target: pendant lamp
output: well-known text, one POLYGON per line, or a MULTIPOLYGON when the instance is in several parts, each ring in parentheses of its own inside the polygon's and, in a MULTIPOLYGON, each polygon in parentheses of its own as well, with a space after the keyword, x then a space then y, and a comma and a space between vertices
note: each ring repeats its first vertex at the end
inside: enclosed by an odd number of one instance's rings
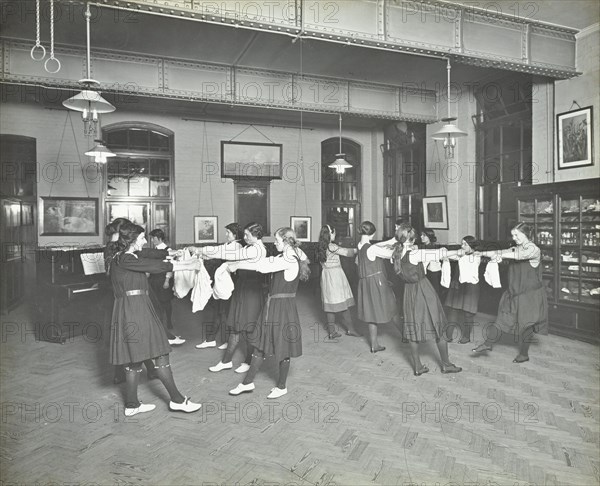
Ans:
POLYGON ((87 39, 87 78, 79 80, 83 87, 82 91, 78 94, 64 101, 63 105, 67 108, 72 110, 81 112, 84 125, 84 132, 86 136, 95 136, 97 132, 99 115, 105 113, 109 113, 115 111, 115 107, 101 96, 98 90, 99 82, 91 78, 91 73, 90 62, 91 58, 90 53, 90 24, 91 14, 88 2, 85 14, 87 39))
POLYGON ((102 140, 95 140, 96 145, 90 150, 84 153, 88 156, 94 157, 94 162, 99 163, 103 163, 101 164, 107 163, 107 159, 110 157, 114 157, 117 155, 111 151, 104 144, 102 140))
POLYGON ((342 151, 342 116, 340 112, 339 117, 339 153, 336 155, 336 159, 327 167, 334 169, 337 174, 344 174, 346 169, 349 169, 353 167, 345 158, 345 154, 342 151))
POLYGON ((451 69, 450 59, 447 60, 447 101, 448 105, 447 110, 447 117, 440 120, 445 123, 441 130, 432 135, 433 140, 441 140, 443 143, 446 158, 450 159, 454 157, 454 149, 456 145, 456 138, 468 136, 466 132, 461 130, 455 125, 452 123, 457 119, 454 117, 450 117, 450 89, 451 91, 450 76, 451 69))

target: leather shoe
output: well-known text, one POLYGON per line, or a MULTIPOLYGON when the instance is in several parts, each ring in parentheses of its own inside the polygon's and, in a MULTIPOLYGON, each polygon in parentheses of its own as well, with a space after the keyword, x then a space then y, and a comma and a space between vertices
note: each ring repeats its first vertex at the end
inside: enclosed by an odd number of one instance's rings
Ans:
POLYGON ((215 347, 216 345, 216 341, 206 341, 206 340, 201 343, 202 344, 198 344, 195 346, 197 349, 201 349, 215 347))
POLYGON ((489 346, 484 343, 483 343, 472 349, 472 352, 476 353, 480 353, 493 350, 492 349, 492 346, 489 346))
POLYGON ((342 336, 340 332, 334 331, 328 335, 328 339, 331 340, 337 339, 338 338, 342 336))
POLYGON ((243 373, 247 372, 250 368, 250 365, 244 362, 237 368, 235 370, 236 373, 243 373))
POLYGON ((228 343, 226 342, 224 343, 219 346, 218 347, 219 350, 224 350, 228 348, 228 343))
POLYGON ((287 394, 288 393, 287 388, 281 389, 277 387, 276 387, 272 389, 270 393, 267 397, 269 399, 275 399, 287 394))
POLYGON ((174 339, 168 339, 169 344, 172 345, 180 345, 186 342, 186 340, 176 335, 174 339))
POLYGON ((415 371, 414 374, 416 376, 420 376, 424 374, 429 372, 429 368, 425 365, 423 365, 420 369, 415 371))
POLYGON ((387 348, 383 346, 379 346, 376 348, 371 348, 371 353, 376 353, 382 351, 383 351, 387 348))
POLYGON ((212 366, 207 369, 212 372, 218 372, 222 370, 228 369, 232 369, 233 365, 231 361, 228 363, 224 363, 221 361, 216 365, 212 366))
POLYGON ((523 356, 519 354, 514 360, 513 358, 513 363, 521 363, 529 361, 529 357, 527 356, 523 356))
POLYGON ((141 413, 148 412, 154 410, 156 406, 153 404, 144 404, 140 402, 140 406, 136 408, 125 408, 125 409, 124 413, 126 417, 130 417, 139 414, 137 413, 141 413))
POLYGON ((362 337, 362 335, 355 331, 346 331, 346 335, 348 336, 355 337, 362 337))
POLYGON ((187 413, 190 413, 198 411, 202 405, 191 401, 192 398, 184 397, 184 403, 177 403, 170 400, 169 407, 171 411, 179 411, 187 413))
POLYGON ((246 392, 252 392, 255 388, 254 382, 247 385, 240 383, 233 389, 229 391, 229 394, 232 395, 236 396, 246 392))
POLYGON ((462 371, 462 368, 451 363, 446 365, 447 364, 442 365, 441 370, 443 374, 453 373, 457 373, 462 371))

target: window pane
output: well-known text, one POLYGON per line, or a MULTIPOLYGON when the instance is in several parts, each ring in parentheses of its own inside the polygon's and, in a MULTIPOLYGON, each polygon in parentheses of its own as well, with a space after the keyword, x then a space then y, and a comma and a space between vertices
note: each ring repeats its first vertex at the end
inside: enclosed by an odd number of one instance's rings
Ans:
POLYGON ((161 175, 168 176, 170 171, 169 168, 169 160, 161 159, 152 159, 150 162, 150 175, 161 175))
POLYGON ((501 177, 501 171, 500 156, 493 156, 485 159, 483 165, 483 184, 496 184, 501 182, 500 175, 501 177))
POLYGON ((169 178, 163 177, 150 177, 150 195, 154 197, 170 197, 170 182, 169 178))
POLYGON ((107 192, 107 196, 128 196, 128 187, 127 178, 122 176, 116 175, 108 175, 107 192))
POLYGON ((236 207, 237 209, 236 220, 246 222, 254 221, 262 225, 266 232, 269 233, 267 216, 269 211, 268 204, 268 194, 269 186, 265 184, 248 185, 236 183, 236 207))
POLYGON ((149 144, 148 130, 144 129, 129 129, 129 149, 148 150, 149 144))
POLYGON ((127 138, 127 130, 115 130, 117 131, 112 131, 107 134, 106 138, 107 142, 107 146, 114 149, 116 148, 123 149, 128 147, 127 138))
POLYGON ((170 204, 154 204, 153 223, 153 229, 161 229, 165 233, 167 241, 170 241, 170 236, 169 232, 170 224, 170 204))
POLYGON ((170 137, 166 135, 153 131, 149 131, 149 149, 155 151, 170 151, 170 137))
POLYGON ((515 182, 519 180, 520 172, 520 164, 521 152, 517 151, 503 155, 502 172, 502 182, 515 182))

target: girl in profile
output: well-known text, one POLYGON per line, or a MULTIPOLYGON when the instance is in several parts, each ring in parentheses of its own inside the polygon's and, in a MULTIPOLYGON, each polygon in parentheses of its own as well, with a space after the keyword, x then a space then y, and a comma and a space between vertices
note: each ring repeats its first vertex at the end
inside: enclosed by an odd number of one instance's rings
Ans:
POLYGON ((272 388, 267 398, 275 399, 287 394, 287 378, 290 366, 290 358, 302 356, 302 338, 300 322, 296 305, 296 293, 300 279, 304 281, 308 279, 310 272, 307 257, 301 249, 294 232, 291 228, 285 227, 277 230, 275 234, 275 246, 281 254, 275 257, 267 258, 252 262, 233 262, 228 264, 230 272, 242 270, 259 272, 265 274, 273 274, 267 299, 259 318, 258 337, 254 344, 251 366, 242 383, 230 391, 231 396, 255 390, 254 379, 266 357, 273 356, 279 364, 279 374, 276 388, 272 388))
POLYGON ((463 369, 450 362, 447 342, 443 334, 447 327, 447 320, 439 297, 432 285, 426 277, 424 263, 435 260, 439 261, 445 258, 464 255, 464 250, 448 251, 444 248, 435 250, 430 249, 424 250, 415 248, 416 232, 409 224, 401 224, 396 233, 398 244, 393 253, 394 269, 405 283, 403 303, 404 319, 403 337, 410 342, 410 351, 413 362, 415 376, 419 376, 429 371, 428 367, 420 362, 419 343, 435 340, 441 360, 441 373, 457 373, 463 369))
POLYGON ((150 299, 148 278, 145 273, 158 273, 201 269, 202 263, 195 259, 179 262, 166 262, 158 259, 146 258, 137 254, 147 242, 143 228, 130 222, 124 222, 119 227, 117 240, 107 250, 106 260, 115 298, 113 308, 110 341, 110 362, 114 365, 125 365, 125 416, 131 416, 153 410, 155 405, 142 403, 138 397, 137 391, 143 360, 154 359, 156 373, 170 395, 169 407, 171 411, 194 412, 200 409, 201 405, 182 395, 176 387, 170 366, 169 355, 171 351, 163 325, 150 299))

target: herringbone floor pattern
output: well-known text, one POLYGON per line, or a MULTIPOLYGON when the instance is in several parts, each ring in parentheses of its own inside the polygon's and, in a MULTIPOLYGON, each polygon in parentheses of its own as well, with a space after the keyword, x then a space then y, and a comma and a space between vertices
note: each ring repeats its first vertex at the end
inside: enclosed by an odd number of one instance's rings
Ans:
MULTIPOLYGON (((211 374, 206 368, 218 361, 222 352, 216 349, 196 350, 193 345, 202 341, 201 315, 189 315, 190 303, 179 300, 175 305, 175 323, 188 341, 170 354, 175 377, 181 391, 204 404, 201 412, 191 415, 168 412, 168 396, 160 382, 141 380, 140 399, 158 405, 155 411, 126 419, 123 414, 121 388, 112 384, 112 368, 107 365, 106 347, 93 329, 63 345, 36 341, 25 306, 3 317, 1 351, 2 430, 1 435, 1 484, 274 485, 400 485, 408 484, 503 485, 597 485, 600 481, 599 380, 600 364, 598 347, 554 336, 541 337, 539 344, 532 346, 530 363, 512 364, 517 349, 513 343, 500 343, 488 356, 473 357, 469 345, 450 344, 451 357, 465 372, 454 375, 441 375, 434 348, 425 347, 424 360, 432 371, 420 377, 413 377, 407 350, 394 326, 381 326, 381 342, 388 350, 372 355, 364 338, 343 337, 332 343, 326 339, 318 300, 306 291, 298 298, 303 330, 304 356, 293 360, 288 383, 289 394, 275 401, 265 399, 276 379, 275 364, 268 362, 258 375, 255 392, 231 398, 226 392, 242 380, 231 370, 211 374)), ((238 350, 234 365, 242 358, 238 350)))

